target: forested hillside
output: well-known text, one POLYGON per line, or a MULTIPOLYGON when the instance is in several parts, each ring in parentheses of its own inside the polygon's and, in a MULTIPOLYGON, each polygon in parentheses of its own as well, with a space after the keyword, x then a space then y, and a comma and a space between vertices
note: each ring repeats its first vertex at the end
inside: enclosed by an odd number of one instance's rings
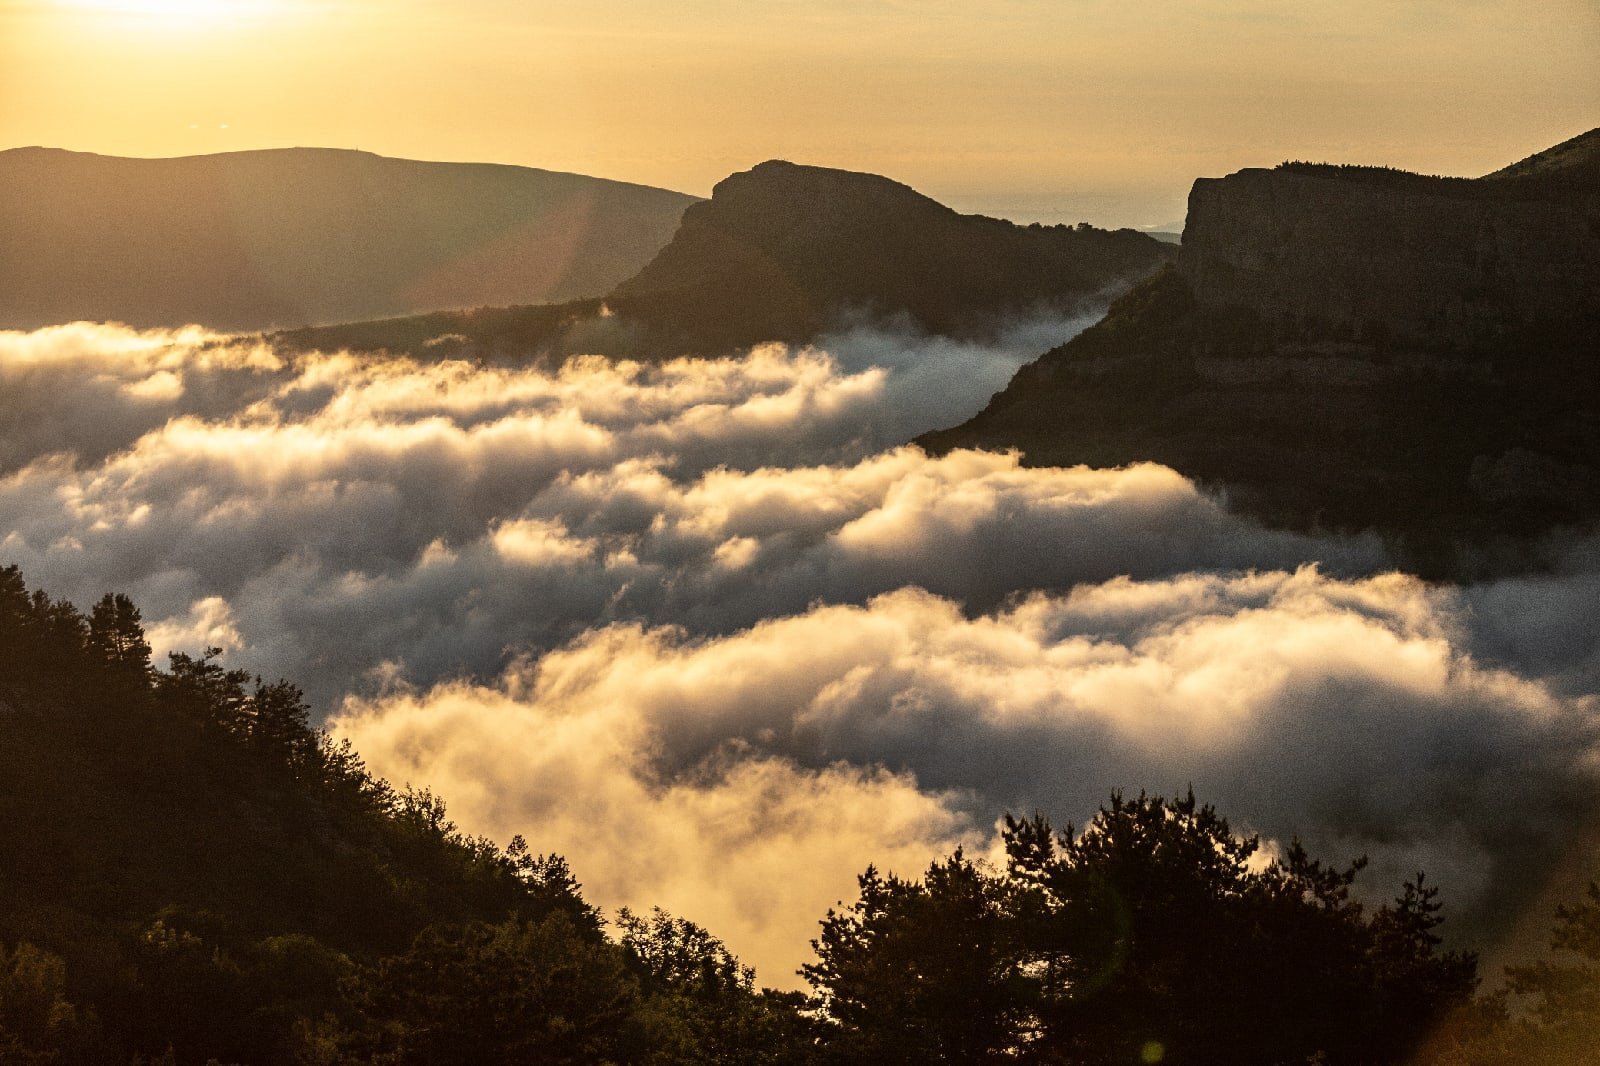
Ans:
POLYGON ((354 752, 311 727, 298 690, 227 669, 213 653, 153 668, 136 606, 109 594, 87 614, 26 587, 16 567, 0 573, 0 1063, 348 1064, 629 1063, 1488 1063, 1581 1061, 1600 1011, 1600 889, 1560 916, 1554 961, 1513 971, 1510 991, 1475 1001, 1476 959, 1440 948, 1437 891, 1420 877, 1388 905, 1365 908, 1351 892, 1362 863, 1330 868, 1295 845, 1276 858, 1195 798, 1115 797, 1084 828, 1057 833, 1042 816, 1007 820, 1001 869, 955 854, 914 880, 867 870, 856 902, 826 915, 807 976, 817 995, 767 992, 710 932, 660 911, 601 919, 560 857, 535 855, 520 838, 504 849, 456 830, 437 796, 373 779, 354 752), (1511 1013, 1507 996, 1532 1003, 1531 1014, 1511 1013))
POLYGON ((173 1061, 177 1063, 416 1062, 762 1061, 731 1047, 783 1048, 800 1021, 786 1002, 755 995, 749 974, 701 930, 663 915, 623 923, 621 941, 609 939, 560 858, 533 855, 520 839, 503 849, 455 830, 437 796, 375 781, 353 752, 310 727, 298 690, 225 669, 214 657, 174 656, 166 670, 152 669, 137 609, 125 597, 107 596, 88 615, 26 588, 16 568, 0 570, 0 986, 0 1063, 173 1061))

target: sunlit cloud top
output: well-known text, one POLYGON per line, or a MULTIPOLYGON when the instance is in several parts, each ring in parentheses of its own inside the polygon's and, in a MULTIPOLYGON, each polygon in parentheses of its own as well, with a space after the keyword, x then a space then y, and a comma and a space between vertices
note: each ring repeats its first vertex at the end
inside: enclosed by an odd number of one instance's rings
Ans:
POLYGON ((1195 788, 1276 842, 1302 836, 1317 854, 1372 856, 1374 884, 1389 885, 1423 867, 1449 887, 1453 929, 1500 929, 1594 809, 1600 669, 1591 614, 1600 586, 1600 540, 1575 547, 1567 570, 1463 591, 1392 573, 1376 538, 1270 532, 1239 518, 1171 468, 1028 468, 1013 454, 958 451, 935 459, 898 441, 971 412, 1032 352, 1083 323, 1043 320, 994 348, 863 327, 800 350, 769 344, 731 358, 642 364, 581 355, 563 365, 488 366, 344 352, 279 352, 259 338, 81 323, 0 336, 0 563, 83 605, 114 589, 135 597, 156 654, 225 648, 230 666, 305 684, 310 703, 389 780, 439 788, 463 828, 563 852, 600 906, 661 904, 713 928, 770 982, 792 984, 817 918, 870 860, 905 873, 960 844, 989 851, 998 812, 1039 808, 1079 821, 1114 787, 1195 788))

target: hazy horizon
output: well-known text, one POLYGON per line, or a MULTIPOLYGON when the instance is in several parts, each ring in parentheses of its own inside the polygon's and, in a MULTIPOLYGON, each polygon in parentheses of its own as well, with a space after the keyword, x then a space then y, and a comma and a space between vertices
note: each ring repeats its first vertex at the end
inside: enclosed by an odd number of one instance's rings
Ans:
POLYGON ((534 11, 492 0, 453 5, 447 15, 410 2, 380 5, 354 0, 255 0, 230 4, 153 0, 0 0, 0 97, 27 104, 0 110, 0 145, 42 145, 114 155, 169 156, 300 145, 353 148, 401 158, 514 164, 628 181, 705 196, 720 178, 770 158, 886 174, 958 209, 1017 220, 1160 228, 1181 220, 1191 180, 1294 158, 1385 164, 1430 173, 1477 176, 1595 126, 1600 109, 1600 11, 1581 0, 1558 0, 1534 20, 1511 2, 1347 4, 1228 0, 1202 11, 1167 0, 1130 12, 1099 2, 1063 6, 1013 0, 972 9, 950 4, 723 5, 703 0, 671 10, 640 0, 598 15, 580 5, 552 4, 534 11))

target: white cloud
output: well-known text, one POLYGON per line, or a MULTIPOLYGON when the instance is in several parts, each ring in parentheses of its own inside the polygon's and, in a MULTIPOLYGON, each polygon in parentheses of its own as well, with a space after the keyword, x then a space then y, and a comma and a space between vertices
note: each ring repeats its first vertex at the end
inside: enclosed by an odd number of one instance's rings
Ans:
POLYGON ((237 651, 244 643, 235 625, 231 610, 226 601, 219 597, 208 597, 192 604, 186 616, 166 619, 148 627, 146 636, 152 650, 153 661, 161 664, 169 653, 180 652, 199 657, 212 647, 227 653, 237 651))
POLYGON ((928 856, 977 831, 1004 808, 1082 819, 1113 789, 1196 790, 1244 823, 1281 840, 1298 834, 1331 858, 1374 857, 1373 886, 1386 893, 1422 864, 1441 876, 1454 910, 1482 930, 1513 916, 1529 870, 1547 867, 1582 821, 1596 780, 1597 700, 1565 700, 1539 684, 1477 664, 1457 642, 1459 602, 1398 574, 1347 582, 1301 571, 1098 583, 1058 596, 1034 594, 997 613, 969 618, 956 603, 913 589, 887 593, 862 606, 822 606, 710 640, 678 629, 612 625, 510 669, 498 682, 351 702, 335 721, 381 774, 440 784, 466 826, 550 842, 569 856, 598 901, 612 907, 670 900, 712 924, 774 981, 785 978, 822 908, 851 890, 853 875, 870 859, 913 873, 928 856), (751 812, 750 834, 741 836, 706 810, 751 812), (775 896, 741 880, 752 869, 783 889, 775 896), (780 811, 782 848, 757 828, 780 811))
POLYGON ((649 365, 583 357, 557 367, 494 367, 337 353, 281 356, 256 343, 191 331, 145 333, 84 324, 0 337, 0 560, 21 565, 31 582, 86 605, 110 589, 133 594, 161 651, 229 647, 229 664, 303 682, 319 711, 344 706, 339 719, 378 771, 441 790, 467 827, 563 852, 601 903, 662 904, 708 924, 780 982, 803 955, 816 919, 869 860, 909 871, 958 840, 979 840, 1004 806, 1082 818, 1112 787, 1196 790, 1275 840, 1301 833, 1332 858, 1371 850, 1379 886, 1425 865, 1486 929, 1592 810, 1591 730, 1600 654, 1591 619, 1600 541, 1569 544, 1556 574, 1451 590, 1388 574, 1376 539, 1271 533, 1237 518, 1172 470, 1147 464, 1116 470, 1023 468, 1015 456, 960 451, 938 459, 895 444, 911 432, 959 419, 1070 323, 1038 324, 991 348, 858 328, 800 352, 767 345, 739 357, 649 365))

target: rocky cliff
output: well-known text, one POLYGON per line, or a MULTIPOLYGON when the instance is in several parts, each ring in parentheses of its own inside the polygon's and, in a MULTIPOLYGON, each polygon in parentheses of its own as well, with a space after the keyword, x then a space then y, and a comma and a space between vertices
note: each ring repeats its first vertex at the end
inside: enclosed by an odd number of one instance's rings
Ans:
POLYGON ((959 446, 1020 447, 1032 464, 1162 462, 1225 492, 1234 505, 1269 522, 1300 528, 1375 529, 1391 538, 1408 562, 1427 572, 1456 575, 1524 558, 1527 540, 1600 516, 1600 130, 1481 179, 1442 179, 1387 170, 1296 164, 1196 182, 1178 264, 1114 304, 1105 321, 1028 366, 973 421, 921 439, 935 452, 959 446))
POLYGON ((1313 333, 1360 340, 1375 332, 1424 344, 1462 344, 1533 322, 1563 318, 1579 308, 1600 306, 1600 176, 1588 194, 1537 178, 1509 177, 1471 181, 1423 178, 1364 168, 1288 166, 1272 170, 1245 170, 1224 178, 1197 180, 1191 193, 1179 269, 1201 303, 1248 305, 1285 333, 1313 333))

